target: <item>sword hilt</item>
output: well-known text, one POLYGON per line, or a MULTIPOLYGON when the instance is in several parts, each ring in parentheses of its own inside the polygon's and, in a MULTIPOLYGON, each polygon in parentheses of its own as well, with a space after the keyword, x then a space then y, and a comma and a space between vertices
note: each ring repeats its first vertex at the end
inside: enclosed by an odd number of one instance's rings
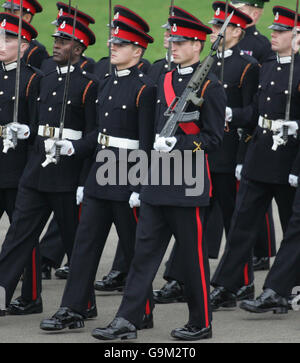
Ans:
POLYGON ((56 144, 55 156, 56 164, 57 164, 59 163, 61 154, 60 155, 61 147, 62 146, 57 146, 56 144))
POLYGON ((289 130, 288 126, 283 125, 283 132, 282 139, 284 140, 285 144, 288 142, 288 128, 289 130))

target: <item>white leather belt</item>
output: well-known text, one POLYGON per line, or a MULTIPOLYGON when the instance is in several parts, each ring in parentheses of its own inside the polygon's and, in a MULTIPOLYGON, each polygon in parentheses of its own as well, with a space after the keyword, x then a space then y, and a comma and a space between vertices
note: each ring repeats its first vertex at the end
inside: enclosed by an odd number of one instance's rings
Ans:
POLYGON ((267 119, 261 116, 259 118, 258 124, 261 128, 268 129, 272 131, 276 131, 278 130, 278 126, 279 124, 283 124, 283 122, 278 120, 273 120, 267 119))
MULTIPOLYGON (((53 127, 48 126, 50 125, 45 125, 41 126, 41 124, 38 129, 38 135, 43 137, 54 138, 58 138, 59 136, 59 128, 53 127)), ((82 138, 82 131, 78 131, 70 129, 64 128, 63 130, 62 139, 78 140, 82 138)))
POLYGON ((135 140, 115 137, 99 133, 98 138, 98 143, 104 146, 109 147, 114 147, 124 149, 130 149, 132 150, 139 149, 139 140, 135 140))

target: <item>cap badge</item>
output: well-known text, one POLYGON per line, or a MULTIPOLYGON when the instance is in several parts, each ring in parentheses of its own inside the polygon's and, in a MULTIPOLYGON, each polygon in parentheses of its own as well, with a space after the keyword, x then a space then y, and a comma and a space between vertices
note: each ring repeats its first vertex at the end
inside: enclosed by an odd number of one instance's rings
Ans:
POLYGON ((64 29, 66 26, 66 21, 63 21, 63 22, 60 27, 62 29, 64 29))
POLYGON ((279 19, 279 12, 277 12, 275 16, 275 20, 278 21, 279 19))
POLYGON ((114 32, 114 33, 116 36, 119 32, 119 27, 116 27, 116 28, 114 32))
POLYGON ((177 26, 178 25, 174 24, 172 30, 175 34, 177 31, 177 26))
POLYGON ((62 7, 59 11, 59 17, 63 16, 63 9, 62 7))
POLYGON ((5 28, 6 24, 6 19, 4 19, 1 24, 1 27, 4 28, 5 28))
POLYGON ((219 16, 221 12, 221 9, 219 8, 217 8, 216 12, 216 16, 219 16))
POLYGON ((114 19, 118 19, 120 14, 118 13, 120 12, 117 12, 114 17, 114 19))

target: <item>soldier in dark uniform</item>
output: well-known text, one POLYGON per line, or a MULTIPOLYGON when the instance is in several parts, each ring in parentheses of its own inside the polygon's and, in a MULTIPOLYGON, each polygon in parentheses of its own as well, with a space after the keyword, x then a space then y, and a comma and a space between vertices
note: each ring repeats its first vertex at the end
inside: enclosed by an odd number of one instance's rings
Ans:
MULTIPOLYGON (((1 63, 0 74, 0 145, 0 219, 5 211, 11 223, 20 178, 22 174, 27 161, 28 153, 28 144, 30 141, 30 124, 34 122, 35 116, 35 103, 38 95, 41 73, 35 69, 21 61, 20 96, 18 114, 18 123, 15 127, 12 123, 13 117, 15 96, 18 43, 17 37, 18 31, 19 17, 6 13, 0 13, 0 29, 5 30, 5 38, 4 43, 0 47, 0 59, 1 63), (8 149, 11 138, 11 128, 17 127, 18 136, 19 140, 16 149, 8 149)), ((26 51, 32 38, 37 36, 36 30, 28 23, 23 20, 22 31, 21 56, 26 51)))
MULTIPOLYGON (((67 277, 69 261, 64 267, 60 267, 62 263, 65 253, 59 232, 59 228, 54 218, 53 218, 50 223, 46 233, 42 239, 40 245, 40 250, 42 261, 42 275, 44 279, 51 279, 51 272, 52 268, 57 269, 55 275, 60 278, 65 278, 67 277)), ((58 11, 58 15, 56 20, 52 22, 53 25, 58 26, 60 17, 65 16, 74 17, 75 12, 75 8, 59 1, 57 4, 58 11)), ((94 63, 94 59, 85 57, 83 53, 77 65, 84 71, 91 73, 93 73, 94 63)), ((91 24, 95 24, 95 19, 83 12, 77 9, 77 20, 83 23, 87 28, 91 24)), ((42 63, 42 71, 45 73, 49 73, 55 69, 57 65, 51 56, 42 63)), ((80 204, 82 200, 82 195, 83 185, 78 191, 77 204, 80 204)))
MULTIPOLYGON (((285 116, 291 58, 291 43, 293 23, 295 12, 279 6, 272 9, 275 15, 272 37, 272 48, 277 54, 262 65, 259 83, 259 90, 251 105, 243 109, 226 109, 227 120, 238 127, 245 127, 257 125, 249 145, 244 166, 242 172, 242 177, 235 210, 227 242, 227 248, 212 280, 212 284, 215 288, 211 295, 212 303, 215 308, 236 306, 236 293, 243 284, 245 264, 251 265, 251 251, 257 235, 257 229, 259 222, 264 215, 273 197, 278 205, 280 219, 283 232, 285 232, 291 216, 295 190, 292 186, 292 176, 299 174, 296 159, 299 148, 299 141, 296 137, 299 121, 284 121, 288 131, 288 140, 285 145, 282 145, 280 134, 285 116)), ((300 120, 299 95, 300 58, 296 53, 290 117, 293 120, 300 120)), ((253 274, 250 278, 250 284, 254 279, 253 274)))
MULTIPOLYGON (((92 75, 85 73, 76 65, 82 53, 88 45, 95 43, 95 37, 91 30, 77 21, 74 39, 72 41, 73 27, 73 18, 62 17, 60 26, 54 36, 53 56, 57 64, 57 70, 45 75, 41 81, 40 93, 37 99, 37 112, 35 125, 31 127, 31 133, 36 136, 29 158, 21 178, 12 223, 5 238, 0 255, 0 285, 6 289, 6 304, 9 305, 18 282, 26 264, 32 253, 38 253, 38 243, 39 237, 52 211, 58 223, 63 242, 69 258, 72 252, 78 220, 78 209, 76 205, 76 189, 83 183, 86 176, 85 160, 78 157, 61 157, 57 165, 51 163, 55 154, 55 140, 58 136, 65 80, 69 58, 72 64, 70 68, 70 81, 63 132, 63 137, 72 140, 78 140, 95 128, 96 110, 95 103, 97 92, 97 83, 92 75)), ((14 301, 9 307, 10 314, 26 314, 42 312, 41 287, 41 282, 34 279, 25 279, 22 288, 22 296, 14 301)), ((39 266, 31 266, 27 269, 38 270, 39 266)), ((33 271, 32 277, 37 276, 33 271)))
MULTIPOLYGON (((23 56, 25 63, 37 68, 41 68, 42 62, 49 57, 49 55, 45 47, 41 44, 35 39, 32 39, 27 50, 23 56)), ((23 0, 23 19, 31 24, 33 18, 36 13, 42 12, 43 9, 39 2, 35 0, 23 0)), ((6 0, 3 6, 6 12, 10 12, 16 15, 20 15, 20 0, 6 0)))
MULTIPOLYGON (((263 293, 254 300, 244 300, 239 306, 244 310, 254 313, 262 313, 272 311, 275 313, 287 313, 289 308, 288 303, 292 291, 294 287, 299 286, 300 276, 299 268, 300 264, 300 245, 299 241, 300 231, 299 229, 300 225, 300 188, 298 188, 295 197, 293 208, 293 214, 290 220, 281 245, 271 269, 266 278, 263 288, 263 293)), ((298 303, 294 303, 299 306, 299 298, 297 298, 298 303)), ((295 294, 300 292, 298 288, 295 294)), ((290 304, 294 304, 292 300, 290 304)))
MULTIPOLYGON (((137 332, 142 320, 142 307, 152 290, 151 285, 168 245, 171 234, 175 236, 180 252, 189 311, 189 319, 185 327, 173 330, 171 335, 177 339, 190 340, 206 339, 212 337, 210 300, 207 288, 209 281, 209 266, 206 242, 202 233, 205 228, 205 210, 209 203, 211 192, 211 187, 208 164, 204 161, 201 174, 204 178, 204 189, 201 195, 190 197, 186 195, 186 184, 175 185, 173 165, 170 171, 170 185, 161 185, 161 163, 153 167, 159 169, 160 180, 159 185, 151 185, 150 179, 147 187, 143 186, 140 197, 141 201, 140 216, 137 231, 135 254, 128 277, 123 299, 115 319, 105 328, 95 329, 92 334, 95 338, 103 340, 124 339, 133 339, 137 337, 137 332)), ((180 124, 174 137, 165 138, 158 136, 154 145, 154 149, 164 153, 188 150, 194 151, 190 162, 196 167, 197 152, 202 149, 205 154, 214 150, 221 145, 224 127, 224 110, 226 102, 226 97, 224 91, 215 76, 210 74, 199 91, 205 100, 200 113, 200 118, 188 124, 180 124)), ((172 28, 171 39, 174 62, 178 63, 177 69, 168 73, 160 79, 158 87, 158 95, 156 115, 156 132, 160 133, 166 122, 165 112, 175 97, 181 95, 199 64, 199 56, 207 36, 212 30, 200 22, 171 16, 169 20, 172 28)), ((197 110, 198 107, 190 105, 188 111, 197 110)))
MULTIPOLYGON (((120 153, 126 151, 141 150, 149 154, 153 144, 156 88, 152 81, 139 70, 138 65, 143 54, 149 43, 153 43, 153 38, 139 28, 123 20, 114 20, 115 31, 112 40, 112 62, 115 66, 113 73, 100 84, 98 97, 99 103, 98 115, 99 129, 89 137, 88 142, 73 142, 74 154, 88 154, 97 155, 92 166, 85 186, 82 212, 70 266, 70 270, 60 309, 51 319, 42 320, 41 329, 46 330, 61 330, 67 328, 79 328, 83 326, 86 307, 95 300, 93 284, 98 266, 112 223, 115 224, 126 261, 130 265, 134 252, 137 218, 136 209, 139 205, 138 193, 141 185, 134 186, 127 180, 127 175, 119 174, 119 167, 122 162, 120 153), (116 178, 115 185, 103 182, 97 171, 105 166, 103 156, 107 151, 115 156, 116 178), (126 178, 127 182, 119 182, 119 178, 126 178)), ((153 324, 149 305, 144 303, 144 321, 143 328, 151 328, 153 324)), ((127 159, 123 162, 129 168, 132 163, 128 163, 127 159)))
MULTIPOLYGON (((270 0, 232 0, 233 5, 248 15, 253 19, 253 22, 246 27, 245 32, 245 37, 240 42, 239 46, 243 52, 257 59, 260 64, 264 63, 273 53, 269 39, 261 34, 257 29, 256 26, 263 14, 264 9, 264 4, 270 0)), ((270 265, 270 257, 275 256, 276 250, 275 230, 272 209, 271 204, 265 216, 254 248, 253 267, 254 271, 263 270, 268 270, 270 265)), ((242 166, 245 160, 248 144, 254 129, 244 129, 241 135, 237 159, 236 176, 240 182, 242 166)))
POLYGON ((255 58, 262 65, 273 53, 269 39, 260 33, 256 27, 256 25, 259 21, 263 13, 264 4, 270 0, 232 0, 231 2, 234 6, 242 11, 252 18, 253 22, 245 28, 245 37, 241 40, 239 45, 241 49, 244 53, 249 55, 255 58))
MULTIPOLYGON (((230 22, 226 32, 226 40, 224 58, 224 73, 223 84, 227 97, 227 106, 239 108, 249 105, 257 91, 259 75, 259 65, 256 59, 241 52, 239 40, 243 38, 245 27, 252 22, 251 18, 242 12, 230 5, 228 5, 228 13, 234 11, 234 15, 230 22)), ((239 144, 239 136, 237 128, 229 126, 225 127, 224 137, 222 147, 208 156, 211 173, 213 189, 213 197, 211 202, 210 209, 214 207, 214 203, 218 202, 222 212, 222 218, 226 236, 228 236, 231 221, 235 205, 237 189, 237 184, 235 176, 236 161, 239 144)), ((215 1, 212 6, 215 11, 213 20, 209 23, 213 24, 213 33, 210 40, 214 43, 226 16, 226 3, 221 1, 215 1)), ((221 44, 212 70, 220 80, 221 77, 222 61, 222 44, 221 44)), ((254 296, 254 286, 248 286, 248 278, 246 278, 243 288, 237 294, 239 300, 249 296, 254 296)), ((218 255, 221 241, 220 239, 218 247, 216 241, 212 241, 216 250, 213 255, 218 255)), ((208 218, 214 217, 208 213, 208 218)))
MULTIPOLYGON (((124 287, 126 282, 126 278, 129 268, 126 264, 120 247, 118 243, 118 245, 113 263, 111 271, 99 281, 95 281, 95 289, 99 291, 122 291, 124 287)), ((151 66, 147 74, 154 82, 156 84, 158 83, 160 76, 168 72, 168 60, 169 52, 167 52, 166 57, 155 62, 151 66)), ((198 20, 194 16, 183 9, 176 6, 173 6, 173 12, 171 6, 169 12, 170 16, 174 15, 175 16, 186 18, 193 20, 198 20)), ((165 29, 164 38, 164 48, 168 49, 170 44, 168 40, 170 36, 170 25, 171 24, 167 23, 161 26, 165 29)), ((173 280, 169 278, 170 275, 167 268, 166 277, 167 282, 167 287, 171 285, 174 288, 179 289, 182 296, 181 287, 177 281, 167 281, 169 280, 173 280)), ((177 65, 173 62, 171 62, 171 69, 174 69, 177 65)), ((173 270, 173 275, 177 276, 174 271, 175 267, 173 270)), ((173 259, 171 258, 169 265, 171 264, 173 259)), ((166 285, 162 288, 165 289, 166 285)), ((177 294, 175 298, 178 298, 177 294)), ((172 257, 173 251, 171 255, 172 257)))

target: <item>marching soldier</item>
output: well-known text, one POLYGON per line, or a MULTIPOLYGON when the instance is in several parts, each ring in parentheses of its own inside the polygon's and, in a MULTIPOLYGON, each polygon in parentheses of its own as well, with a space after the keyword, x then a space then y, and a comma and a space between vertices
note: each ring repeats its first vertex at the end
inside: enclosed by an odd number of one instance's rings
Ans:
MULTIPOLYGON (((126 278, 129 268, 126 264, 120 247, 118 243, 118 245, 113 263, 111 271, 99 281, 96 281, 95 285, 95 289, 99 291, 122 291, 124 287, 126 282, 126 278)), ((168 60, 169 52, 167 52, 166 57, 155 62, 151 66, 147 74, 154 82, 156 85, 159 81, 160 77, 168 72, 169 63, 168 60)), ((173 6, 175 7, 170 7, 169 12, 170 16, 176 16, 198 21, 194 16, 178 6, 173 6)), ((170 42, 168 40, 170 36, 170 25, 171 24, 167 23, 161 26, 165 29, 164 38, 164 48, 168 50, 170 42)), ((176 289, 178 285, 180 289, 179 283, 176 281, 171 281, 172 288, 174 284, 176 289)), ((175 69, 176 65, 172 60, 171 65, 171 69, 175 69)), ((169 273, 166 271, 167 281, 169 280, 169 273)), ((156 301, 156 292, 155 290, 154 295, 156 301)), ((165 285, 169 286, 171 284, 168 283, 165 285)), ((174 269, 172 270, 173 274, 174 274, 174 269)), ((171 257, 171 261, 173 260, 171 257)))
MULTIPOLYGON (((84 191, 83 207, 71 262, 69 275, 60 308, 51 319, 46 319, 41 322, 41 329, 54 331, 69 328, 78 328, 83 327, 83 320, 86 315, 85 310, 89 303, 94 303, 95 299, 93 285, 100 258, 106 242, 112 223, 115 224, 126 261, 129 266, 134 253, 137 217, 136 209, 139 205, 138 192, 141 187, 119 181, 119 166, 122 161, 120 153, 125 151, 142 150, 148 154, 150 153, 154 137, 154 119, 156 92, 156 88, 150 79, 139 70, 138 64, 149 43, 153 43, 153 38, 125 18, 114 20, 115 31, 111 40, 112 54, 112 64, 115 66, 112 75, 108 75, 100 85, 98 97, 99 103, 99 128, 97 133, 92 134, 88 141, 69 143, 74 155, 87 154, 98 155, 94 161, 87 180, 84 191), (115 185, 107 184, 97 178, 99 168, 103 167, 104 163, 101 159, 101 152, 111 152, 116 158, 115 162, 117 177, 115 185)), ((149 305, 145 301, 143 328, 153 328, 153 323, 149 305)), ((131 164, 124 160, 125 165, 129 168, 131 164)))
MULTIPOLYGON (((257 59, 260 64, 266 61, 273 53, 269 39, 261 34, 257 29, 256 26, 263 14, 265 2, 270 0, 233 0, 232 2, 234 6, 238 8, 252 18, 253 22, 246 26, 244 38, 241 40, 239 45, 244 53, 252 56, 257 59)), ((254 248, 253 267, 254 271, 263 270, 268 270, 270 266, 270 257, 275 256, 276 254, 276 244, 274 223, 272 210, 272 206, 271 204, 264 218, 264 222, 261 226, 257 241, 254 248)), ((236 175, 237 178, 240 182, 242 168, 245 158, 249 141, 254 130, 244 129, 241 136, 237 160, 236 175)))
POLYGON ((300 245, 299 241, 300 229, 299 231, 300 223, 299 214, 300 208, 300 190, 298 187, 295 197, 293 208, 293 213, 284 236, 282 243, 272 267, 265 280, 263 288, 263 293, 254 300, 244 300, 239 306, 244 310, 254 313, 262 313, 272 311, 275 313, 288 313, 288 301, 290 297, 292 289, 299 284, 300 278, 299 268, 300 262, 300 245))
POLYGON ((270 42, 267 37, 263 36, 258 30, 256 26, 260 19, 263 14, 264 9, 263 9, 266 2, 269 2, 269 0, 232 0, 231 2, 234 6, 242 11, 252 18, 253 22, 246 27, 245 32, 245 36, 240 42, 239 46, 244 53, 249 55, 255 58, 262 65, 273 53, 270 42))
MULTIPOLYGON (((49 55, 45 47, 41 44, 35 39, 32 39, 27 50, 23 56, 25 63, 40 69, 43 61, 49 57, 49 55)), ((43 9, 39 2, 35 0, 23 0, 23 19, 31 24, 31 22, 35 14, 42 12, 43 9)), ((6 0, 3 6, 6 12, 9 12, 18 16, 20 15, 20 0, 6 0)))
MULTIPOLYGON (((41 72, 22 62, 20 65, 20 94, 18 114, 18 120, 19 124, 14 125, 8 121, 13 121, 13 117, 15 97, 16 77, 18 50, 18 31, 19 17, 6 13, 0 13, 0 29, 5 30, 5 38, 1 39, 0 54, 1 67, 0 72, 0 114, 1 120, 0 125, 0 171, 1 175, 0 182, 0 219, 5 211, 11 223, 19 182, 27 161, 30 132, 30 124, 34 123, 35 115, 35 103, 38 95, 41 72), (11 141, 11 130, 17 127, 19 141, 16 148, 6 151, 7 146, 11 141)), ((31 40, 37 36, 36 30, 27 22, 23 20, 22 28, 21 56, 25 53, 31 40)))
MULTIPOLYGON (((40 245, 40 250, 42 261, 42 275, 44 279, 51 279, 51 272, 52 268, 57 269, 55 275, 60 278, 67 279, 69 260, 65 266, 60 267, 64 257, 65 253, 59 232, 59 228, 54 217, 50 223, 46 233, 42 239, 40 245)), ((76 10, 75 8, 59 1, 56 5, 58 9, 57 19, 51 23, 58 27, 60 17, 64 16, 68 16, 73 18, 76 10)), ((91 73, 93 72, 95 62, 92 58, 88 58, 82 54, 78 64, 82 70, 91 73)), ((88 27, 92 24, 96 24, 94 18, 83 12, 77 9, 76 15, 77 21, 79 21, 88 27)), ((42 70, 45 74, 55 70, 57 65, 51 56, 42 63, 42 70)), ((77 190, 77 204, 80 205, 83 196, 82 192, 83 190, 83 186, 77 190)))
MULTIPOLYGON (((123 339, 133 339, 137 337, 137 330, 141 325, 145 300, 153 293, 151 285, 168 245, 171 234, 175 236, 180 252, 189 311, 188 323, 182 328, 173 330, 171 335, 177 339, 190 340, 206 339, 212 337, 210 301, 207 288, 209 284, 209 266, 206 242, 202 233, 205 226, 205 210, 210 198, 211 188, 208 165, 204 162, 203 172, 204 182, 204 190, 201 196, 188 197, 185 193, 186 186, 184 181, 181 185, 174 184, 174 165, 170 171, 170 185, 151 185, 143 186, 140 196, 141 201, 140 216, 137 231, 135 254, 128 277, 123 299, 115 319, 105 328, 95 329, 92 334, 96 339, 104 340, 123 339)), ((164 114, 176 96, 181 95, 199 64, 199 55, 203 48, 207 34, 211 34, 211 30, 200 22, 172 16, 169 20, 171 26, 172 54, 178 67, 161 78, 159 83, 156 116, 156 133, 160 133, 164 126, 166 121, 164 114)), ((199 119, 187 124, 181 124, 174 137, 163 138, 158 136, 154 145, 155 150, 162 152, 193 150, 191 162, 195 168, 197 151, 202 149, 206 153, 210 152, 220 146, 222 141, 224 125, 224 112, 226 101, 226 97, 222 88, 215 76, 209 75, 199 91, 204 100, 199 119)), ((196 110, 198 107, 190 105, 186 111, 196 110)), ((157 166, 161 176, 161 167, 157 166)))
MULTIPOLYGON (((296 137, 299 121, 281 121, 285 118, 288 90, 292 48, 292 30, 296 13, 284 7, 278 6, 273 8, 275 18, 272 27, 272 48, 278 55, 264 63, 260 73, 259 90, 251 105, 243 109, 227 109, 227 120, 239 127, 245 127, 257 125, 248 148, 235 210, 228 237, 226 250, 212 280, 212 284, 215 288, 211 295, 212 303, 215 308, 236 306, 236 294, 243 284, 245 264, 251 265, 251 251, 256 238, 259 221, 264 215, 273 197, 278 206, 282 229, 286 231, 292 212, 292 207, 295 193, 294 182, 295 177, 298 173, 296 158, 299 148, 299 141, 296 137), (289 134, 286 144, 282 145, 280 134, 283 130, 283 123, 289 134)), ((295 56, 290 118, 294 120, 299 120, 300 116, 299 100, 300 96, 299 89, 300 59, 297 53, 295 56)), ((254 278, 253 273, 249 282, 253 282, 254 278)))
MULTIPOLYGON (((77 157, 69 157, 61 156, 60 161, 56 165, 52 163, 55 153, 54 143, 59 134, 60 118, 62 110, 62 100, 64 92, 64 82, 68 69, 67 63, 71 60, 70 79, 63 131, 63 137, 72 140, 78 140, 95 128, 97 84, 93 76, 83 72, 77 65, 83 51, 90 45, 95 44, 95 37, 92 31, 81 23, 76 22, 74 39, 73 35, 74 19, 69 17, 62 17, 60 25, 54 35, 53 57, 57 64, 56 70, 44 76, 41 82, 40 93, 37 99, 37 108, 36 123, 31 129, 31 133, 36 136, 30 155, 21 179, 17 197, 13 221, 4 241, 0 255, 0 286, 6 290, 6 304, 9 305, 18 282, 26 264, 32 254, 38 254, 38 243, 39 237, 52 211, 57 221, 68 258, 71 256, 78 220, 78 209, 76 205, 76 190, 84 181, 86 171, 84 159, 77 157), (45 162, 45 150, 47 153, 45 162)), ((16 299, 9 307, 9 313, 19 315, 42 312, 41 285, 38 266, 31 266, 27 268, 33 270, 32 279, 25 279, 22 288, 22 296, 16 299)))

